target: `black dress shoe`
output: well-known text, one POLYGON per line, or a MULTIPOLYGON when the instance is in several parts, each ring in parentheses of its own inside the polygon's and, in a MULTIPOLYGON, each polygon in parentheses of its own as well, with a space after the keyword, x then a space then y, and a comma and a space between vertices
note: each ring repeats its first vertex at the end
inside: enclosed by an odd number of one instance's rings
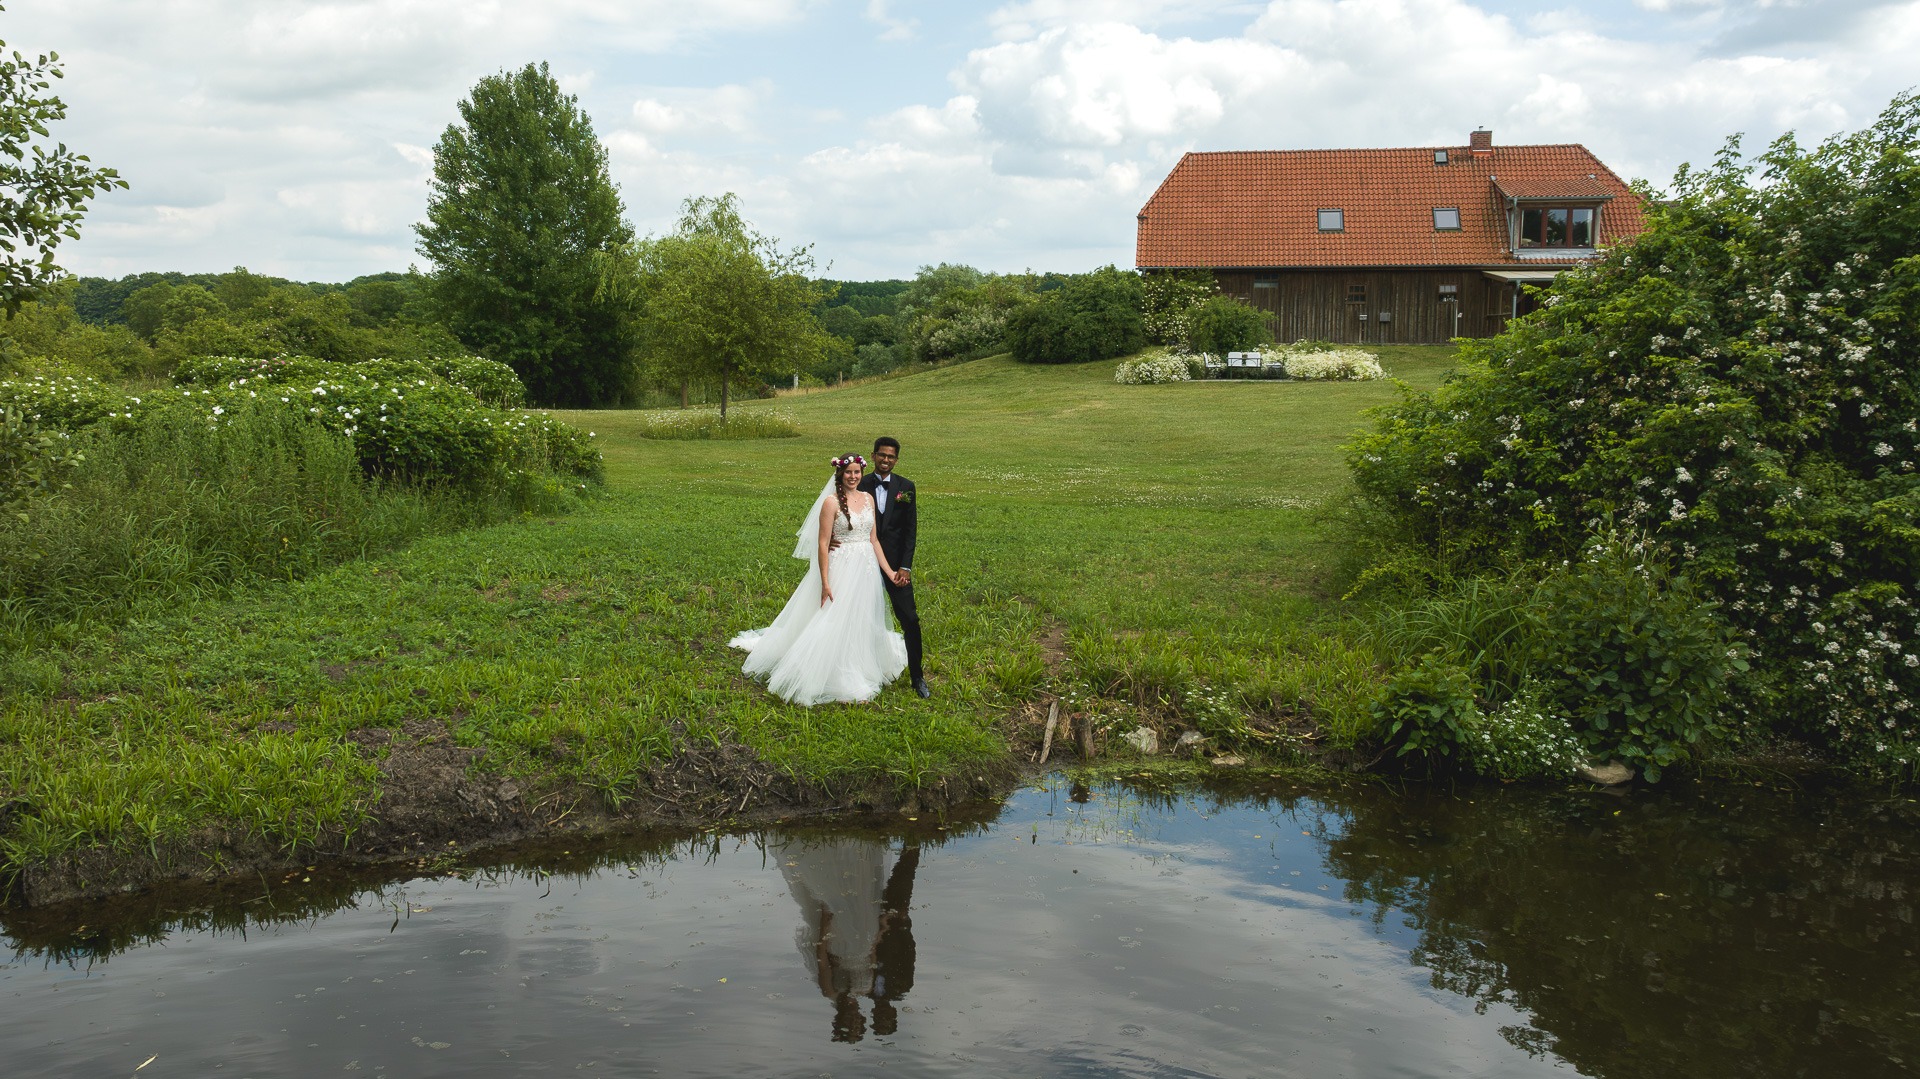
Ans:
POLYGON ((914 690, 919 697, 923 699, 929 699, 932 695, 924 677, 914 678, 912 684, 914 690))

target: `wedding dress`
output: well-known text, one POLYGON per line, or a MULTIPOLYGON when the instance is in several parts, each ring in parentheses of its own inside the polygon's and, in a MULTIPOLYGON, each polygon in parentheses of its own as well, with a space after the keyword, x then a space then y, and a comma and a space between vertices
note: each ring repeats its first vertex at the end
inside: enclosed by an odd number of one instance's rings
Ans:
POLYGON ((749 653, 742 669, 750 676, 765 678, 770 692, 804 707, 829 702, 869 701, 904 670, 907 659, 903 635, 892 631, 880 566, 871 541, 875 520, 872 504, 850 516, 835 513, 832 536, 838 545, 829 553, 828 576, 835 598, 822 606, 817 550, 818 511, 829 496, 824 493, 808 523, 802 525, 794 556, 808 558, 810 568, 772 625, 739 633, 729 644, 749 653))

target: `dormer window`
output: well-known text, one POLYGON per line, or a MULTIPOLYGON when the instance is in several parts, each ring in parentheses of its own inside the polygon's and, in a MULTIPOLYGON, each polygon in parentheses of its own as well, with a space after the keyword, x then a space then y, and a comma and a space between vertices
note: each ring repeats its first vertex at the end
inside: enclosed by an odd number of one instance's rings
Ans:
POLYGON ((1520 210, 1519 244, 1521 248, 1558 247, 1589 248, 1595 246, 1597 234, 1597 210, 1590 207, 1530 207, 1520 210))
POLYGON ((1339 232, 1344 231, 1344 211, 1340 209, 1319 209, 1317 213, 1319 231, 1326 232, 1339 232))
POLYGON ((1438 231, 1457 231, 1461 229, 1460 210, 1456 207, 1441 207, 1432 209, 1433 223, 1434 229, 1438 231))
POLYGON ((1449 164, 1449 152, 1444 149, 1438 149, 1433 152, 1433 163, 1437 166, 1443 166, 1449 164))

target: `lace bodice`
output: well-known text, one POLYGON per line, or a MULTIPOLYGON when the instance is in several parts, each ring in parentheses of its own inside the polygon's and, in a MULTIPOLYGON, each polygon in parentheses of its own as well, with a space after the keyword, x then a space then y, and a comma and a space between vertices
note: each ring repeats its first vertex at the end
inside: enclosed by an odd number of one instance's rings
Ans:
POLYGON ((832 536, 835 542, 842 545, 853 543, 866 544, 870 539, 874 524, 874 510, 870 505, 860 510, 852 513, 850 518, 838 514, 834 516, 832 536))

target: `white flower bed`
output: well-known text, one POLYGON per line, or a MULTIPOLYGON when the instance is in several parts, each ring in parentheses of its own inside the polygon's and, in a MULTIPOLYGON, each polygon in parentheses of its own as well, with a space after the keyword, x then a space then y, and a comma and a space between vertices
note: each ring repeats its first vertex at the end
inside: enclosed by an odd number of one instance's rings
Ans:
POLYGON ((1115 381, 1122 384, 1151 384, 1187 381, 1192 378, 1189 363, 1186 357, 1167 354, 1120 362, 1116 369, 1115 381))
POLYGON ((1304 352, 1285 351, 1281 353, 1285 370, 1289 378, 1307 380, 1372 380, 1386 377, 1375 354, 1360 349, 1340 348, 1327 350, 1304 352))

